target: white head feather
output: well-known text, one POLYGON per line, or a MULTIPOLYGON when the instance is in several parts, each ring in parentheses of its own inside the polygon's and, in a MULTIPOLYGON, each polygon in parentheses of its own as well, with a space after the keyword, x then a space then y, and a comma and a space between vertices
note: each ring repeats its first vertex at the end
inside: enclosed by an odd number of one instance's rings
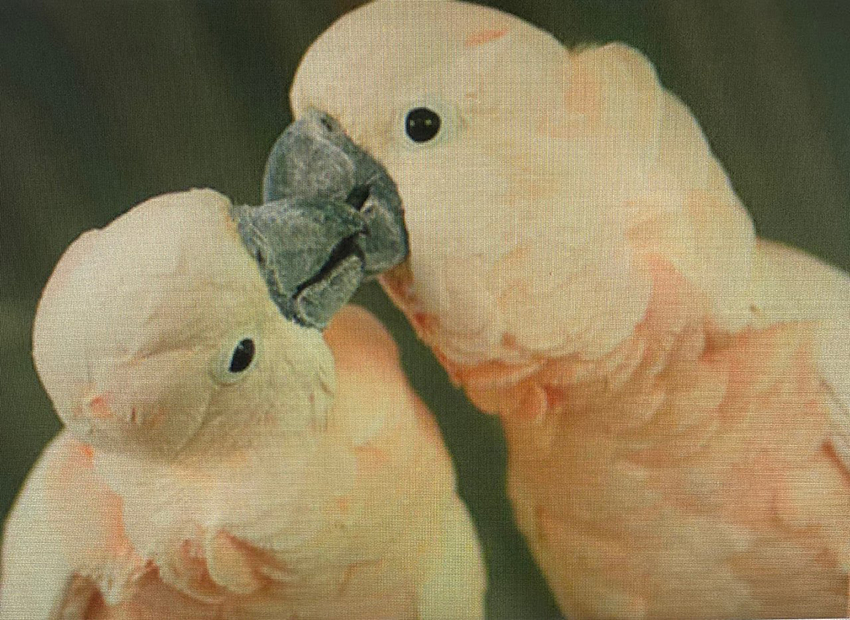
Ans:
POLYGON ((310 47, 300 66, 290 95, 295 114, 315 106, 338 119, 351 138, 379 159, 399 187, 410 237, 410 288, 402 293, 402 306, 409 315, 430 315, 433 328, 421 328, 425 337, 456 361, 508 360, 542 354, 578 354, 593 358, 615 347, 645 315, 652 283, 652 261, 659 256, 670 262, 704 291, 718 323, 735 329, 747 318, 742 292, 748 287, 753 228, 688 110, 659 84, 651 64, 637 52, 617 43, 573 54, 548 34, 506 13, 466 3, 425 0, 379 0, 343 16, 310 47), (420 105, 440 113, 440 133, 427 144, 416 144, 405 135, 405 114, 420 105))
POLYGON ((299 431, 321 425, 329 407, 334 383, 332 357, 319 332, 285 321, 271 300, 257 266, 241 243, 236 227, 229 216, 230 201, 210 189, 157 196, 135 207, 103 229, 86 232, 66 250, 45 288, 36 314, 33 337, 33 353, 37 371, 60 417, 82 441, 107 450, 165 456, 176 454, 204 427, 214 433, 232 433, 233 428, 270 416, 278 427, 299 431), (240 342, 251 340, 255 355, 243 355, 240 361, 251 360, 245 369, 231 373, 232 357, 240 342))

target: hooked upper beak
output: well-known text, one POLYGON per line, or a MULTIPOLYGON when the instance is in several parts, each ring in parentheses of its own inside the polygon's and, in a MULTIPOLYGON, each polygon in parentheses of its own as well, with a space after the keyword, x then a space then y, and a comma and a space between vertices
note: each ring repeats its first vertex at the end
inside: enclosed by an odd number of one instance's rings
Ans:
POLYGON ((273 299, 285 316, 307 326, 324 328, 337 310, 348 301, 365 278, 375 276, 402 262, 409 252, 401 202, 395 184, 381 165, 347 136, 335 119, 313 108, 286 129, 274 144, 266 164, 263 192, 264 204, 258 207, 234 207, 234 213, 243 241, 259 264, 273 299))

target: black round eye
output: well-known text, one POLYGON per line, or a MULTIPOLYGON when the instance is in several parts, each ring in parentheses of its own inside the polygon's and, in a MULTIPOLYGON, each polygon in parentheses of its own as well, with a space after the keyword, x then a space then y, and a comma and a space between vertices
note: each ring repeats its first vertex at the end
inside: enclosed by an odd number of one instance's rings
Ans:
POLYGON ((253 339, 242 339, 237 345, 232 353, 228 370, 232 373, 239 373, 244 371, 250 366, 255 354, 255 345, 253 339))
POLYGON ((440 128, 441 122, 439 115, 429 108, 423 107, 418 107, 409 111, 406 116, 405 123, 405 130, 409 138, 415 142, 420 143, 426 142, 434 138, 438 133, 440 128))

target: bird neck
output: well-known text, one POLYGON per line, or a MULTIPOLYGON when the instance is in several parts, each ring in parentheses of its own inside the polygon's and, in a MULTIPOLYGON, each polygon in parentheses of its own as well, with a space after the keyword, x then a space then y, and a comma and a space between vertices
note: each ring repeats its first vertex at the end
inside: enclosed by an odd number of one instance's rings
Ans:
MULTIPOLYGON (((709 317, 707 301, 677 272, 673 268, 656 270, 651 298, 645 314, 632 333, 606 354, 592 360, 577 354, 557 357, 530 355, 526 361, 518 364, 494 360, 472 365, 456 363, 438 350, 434 351, 455 382, 464 387, 469 398, 483 411, 498 414, 508 420, 539 422, 556 412, 577 414, 608 406, 615 401, 622 401, 627 394, 651 394, 658 377, 673 368, 696 364, 712 350, 723 346, 732 337, 714 326, 709 317)), ((646 415, 636 404, 633 416, 646 415)))

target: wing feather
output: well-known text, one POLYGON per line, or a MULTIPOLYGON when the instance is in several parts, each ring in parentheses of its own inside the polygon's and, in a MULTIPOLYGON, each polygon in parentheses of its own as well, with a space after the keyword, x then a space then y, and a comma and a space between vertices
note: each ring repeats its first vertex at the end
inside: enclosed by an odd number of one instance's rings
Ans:
POLYGON ((832 397, 830 405, 833 426, 832 444, 844 466, 850 473, 850 277, 838 269, 825 264, 802 252, 775 242, 760 240, 757 246, 754 268, 754 311, 757 315, 757 325, 763 326, 786 321, 815 321, 816 356, 820 374, 832 397))
POLYGON ((0 591, 0 619, 7 620, 26 618, 83 618, 91 596, 96 592, 94 584, 77 576, 63 552, 62 536, 50 521, 47 479, 52 463, 64 448, 64 436, 60 435, 48 447, 31 472, 9 516, 4 530, 2 564, 2 587, 0 591))

